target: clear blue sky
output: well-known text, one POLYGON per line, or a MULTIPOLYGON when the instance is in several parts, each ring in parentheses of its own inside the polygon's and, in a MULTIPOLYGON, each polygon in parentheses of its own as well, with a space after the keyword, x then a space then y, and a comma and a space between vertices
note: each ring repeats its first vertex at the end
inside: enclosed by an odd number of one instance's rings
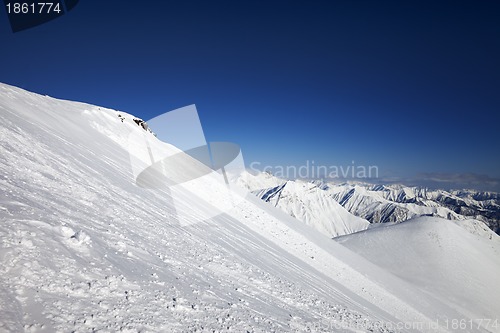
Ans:
POLYGON ((35 28, 14 34, 10 29, 5 11, 0 12, 1 62, 0 81, 33 91, 61 98, 82 101, 122 110, 146 119, 185 105, 196 103, 208 141, 230 141, 241 144, 246 162, 258 161, 265 165, 299 165, 310 159, 325 165, 368 164, 379 166, 382 175, 408 177, 417 173, 444 174, 471 173, 500 179, 500 1, 149 1, 81 0, 78 6, 61 18, 35 28))

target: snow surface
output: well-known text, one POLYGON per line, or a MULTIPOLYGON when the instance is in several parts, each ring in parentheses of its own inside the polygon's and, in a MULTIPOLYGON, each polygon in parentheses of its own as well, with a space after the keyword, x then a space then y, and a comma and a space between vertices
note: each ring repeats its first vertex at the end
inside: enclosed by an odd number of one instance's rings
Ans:
MULTIPOLYGON (((130 164, 130 153, 140 156, 139 148, 128 142, 131 132, 154 136, 136 123, 129 114, 86 104, 59 100, 0 84, 0 332, 247 332, 420 331, 438 332, 455 330, 445 324, 444 319, 473 319, 498 314, 493 292, 485 295, 483 285, 489 286, 492 277, 478 274, 470 283, 476 285, 465 298, 474 302, 462 304, 460 285, 448 285, 446 300, 440 294, 422 293, 418 278, 408 279, 394 268, 377 265, 305 224, 249 194, 234 210, 207 220, 198 220, 196 202, 186 196, 183 203, 193 209, 192 224, 180 226, 169 191, 144 189, 135 184, 130 164)), ((449 243, 463 244, 467 251, 487 252, 491 241, 481 236, 485 243, 458 232, 451 232, 449 243)), ((483 325, 471 327, 466 331, 499 331, 483 325)), ((155 149, 177 149, 157 140, 155 149)), ((469 260, 464 261, 463 272, 479 255, 475 252, 469 260)), ((441 255, 446 258, 455 247, 445 246, 441 255)), ((441 281, 429 280, 431 291, 441 285, 441 281)), ((422 276, 429 272, 416 271, 422 276)))
POLYGON ((328 190, 339 203, 354 215, 365 218, 373 223, 398 222, 406 221, 411 218, 426 215, 436 216, 448 219, 465 219, 465 218, 445 207, 440 206, 431 201, 427 201, 426 204, 419 204, 411 202, 398 202, 394 197, 399 198, 411 195, 408 188, 404 188, 402 191, 375 191, 371 190, 365 186, 355 184, 355 185, 346 184, 341 186, 331 187, 328 190))
POLYGON ((267 172, 260 172, 256 174, 253 174, 247 171, 248 172, 242 172, 239 176, 236 182, 239 186, 246 189, 250 191, 256 191, 273 188, 284 184, 288 180, 281 179, 267 172))
POLYGON ((322 189, 316 184, 305 181, 297 180, 294 181, 290 180, 283 184, 270 189, 266 189, 253 192, 260 198, 310 226, 331 238, 364 230, 368 228, 370 224, 367 220, 355 216, 349 212, 343 207, 326 191, 322 189))
POLYGON ((428 217, 420 217, 396 225, 371 229, 363 232, 338 238, 336 240, 363 256, 372 262, 417 286, 425 294, 432 294, 459 311, 467 313, 470 318, 497 318, 500 313, 500 290, 497 285, 500 274, 500 237, 494 233, 481 222, 472 220, 460 221, 450 221, 428 217))

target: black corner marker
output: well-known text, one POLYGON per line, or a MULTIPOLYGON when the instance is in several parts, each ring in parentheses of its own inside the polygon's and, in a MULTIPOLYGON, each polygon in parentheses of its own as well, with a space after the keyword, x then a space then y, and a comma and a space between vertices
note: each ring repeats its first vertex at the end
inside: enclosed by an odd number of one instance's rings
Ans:
POLYGON ((56 0, 49 2, 39 2, 39 0, 4 0, 4 7, 7 13, 10 23, 13 32, 17 32, 31 28, 43 24, 59 17, 65 14, 65 11, 71 10, 78 4, 79 0, 64 0, 56 0))

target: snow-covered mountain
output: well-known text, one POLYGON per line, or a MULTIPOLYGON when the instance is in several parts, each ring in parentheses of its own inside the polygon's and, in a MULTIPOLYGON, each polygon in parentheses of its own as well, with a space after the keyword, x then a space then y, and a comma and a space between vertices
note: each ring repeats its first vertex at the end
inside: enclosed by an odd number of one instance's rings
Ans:
POLYGON ((411 201, 404 201, 409 192, 407 188, 399 189, 395 191, 390 190, 378 190, 379 186, 374 190, 361 185, 356 184, 354 185, 343 185, 332 187, 328 190, 331 194, 342 206, 355 215, 363 217, 373 223, 400 222, 405 221, 411 218, 424 215, 431 216, 436 216, 448 219, 457 219, 461 218, 458 214, 452 211, 448 208, 440 205, 433 201, 429 200, 421 204, 416 203, 413 196, 411 201))
MULTIPOLYGON (((474 219, 483 222, 496 232, 500 233, 500 194, 489 192, 479 192, 471 190, 452 191, 438 190, 400 185, 377 185, 361 183, 344 183, 338 184, 320 181, 313 181, 309 182, 297 180, 291 181, 283 180, 266 173, 250 176, 246 175, 239 180, 256 195, 265 201, 269 202, 310 225, 316 225, 318 230, 324 231, 323 224, 324 218, 305 213, 309 211, 319 212, 325 211, 324 202, 334 200, 351 214, 371 223, 397 223, 421 216, 434 216, 452 220, 459 220, 474 219), (295 190, 293 195, 286 194, 284 203, 281 193, 292 186, 295 190), (311 188, 315 194, 315 199, 311 197, 311 188)), ((366 229, 366 225, 364 228, 353 227, 351 232, 347 229, 337 233, 333 231, 325 232, 333 237, 366 229)), ((331 214, 325 212, 326 221, 331 214)))
POLYGON ((242 182, 250 179, 250 182, 245 185, 250 189, 254 189, 266 184, 279 184, 274 187, 252 191, 255 195, 264 201, 269 203, 295 218, 311 226, 331 238, 352 233, 367 229, 370 224, 367 220, 355 216, 349 212, 343 207, 326 191, 316 184, 299 180, 291 181, 283 181, 268 174, 264 173, 253 177, 247 173, 238 181, 242 182))
MULTIPOLYGON (((425 331, 464 331, 451 326, 451 320, 466 320, 470 332, 500 331, 494 324, 500 310, 498 290, 485 270, 474 271, 479 264, 497 271, 490 259, 496 255, 495 234, 490 238, 460 231, 448 232, 437 231, 441 245, 446 234, 448 243, 461 244, 469 255, 458 276, 452 275, 454 264, 442 271, 448 276, 434 275, 427 290, 435 290, 451 280, 446 291, 447 298, 427 292, 422 298, 423 287, 413 280, 423 281, 430 272, 415 270, 411 279, 385 262, 372 261, 354 245, 343 245, 252 195, 246 196, 236 208, 207 220, 201 220, 197 214, 200 203, 187 196, 181 202, 192 210, 192 224, 180 225, 170 191, 146 189, 136 185, 130 165, 130 155, 139 154, 138 148, 129 142, 130 132, 149 137, 152 150, 180 151, 175 147, 159 141, 140 120, 126 113, 86 104, 59 100, 0 83, 0 332, 240 332, 425 331), (462 279, 474 285, 472 292, 461 296, 463 285, 454 279, 462 279), (477 321, 494 315, 490 323, 477 321)), ((454 248, 447 246, 433 246, 427 264, 438 270, 454 248)), ((223 199, 207 185, 198 189, 216 201, 223 199)), ((422 237, 435 237, 430 223, 423 228, 422 237)), ((412 245, 417 253, 428 244, 423 241, 412 245)), ((286 189, 291 195, 302 191, 300 185, 286 189)), ((203 167, 193 161, 189 166, 191 171, 203 167)), ((171 173, 182 174, 185 169, 172 167, 171 173)), ((415 231, 399 229, 402 238, 415 231)), ((340 209, 328 200, 324 207, 340 209)), ((400 260, 393 263, 402 266, 410 263, 400 260)), ((471 224, 470 232, 482 230, 471 224)))
POLYGON ((400 222, 419 216, 436 216, 452 220, 475 219, 485 222, 494 232, 499 232, 500 210, 500 201, 497 194, 476 192, 471 190, 455 191, 451 192, 443 190, 432 190, 424 188, 395 185, 344 184, 335 186, 331 186, 329 190, 340 204, 353 214, 364 218, 373 223, 400 222))

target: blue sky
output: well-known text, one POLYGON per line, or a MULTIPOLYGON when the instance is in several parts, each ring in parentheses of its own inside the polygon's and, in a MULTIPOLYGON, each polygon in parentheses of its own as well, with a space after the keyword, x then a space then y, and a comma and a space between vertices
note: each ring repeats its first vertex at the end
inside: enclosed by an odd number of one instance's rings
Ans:
POLYGON ((91 103, 122 110, 146 119, 185 105, 196 104, 208 141, 231 141, 241 145, 246 162, 258 161, 265 165, 302 165, 308 159, 324 165, 349 165, 354 160, 357 165, 379 165, 380 175, 409 178, 424 174, 447 175, 467 174, 500 179, 500 19, 500 3, 493 1, 147 1, 140 2, 81 0, 77 7, 59 19, 26 31, 11 33, 5 12, 0 12, 1 64, 0 81, 52 96, 91 103))

